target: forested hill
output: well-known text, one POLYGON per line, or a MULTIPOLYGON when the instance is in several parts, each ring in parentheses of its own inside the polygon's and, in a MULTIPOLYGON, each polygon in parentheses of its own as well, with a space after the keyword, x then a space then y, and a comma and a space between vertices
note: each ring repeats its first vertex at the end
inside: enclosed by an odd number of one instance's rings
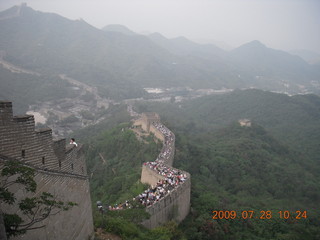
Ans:
POLYGON ((111 129, 103 131, 94 137, 86 141, 87 148, 87 162, 89 171, 92 173, 91 184, 91 188, 93 200, 99 200, 109 204, 122 203, 126 200, 131 199, 140 193, 142 189, 134 191, 130 194, 130 189, 136 184, 140 178, 142 163, 156 158, 158 152, 162 145, 158 145, 153 141, 152 137, 146 138, 142 141, 138 141, 133 131, 129 130, 129 124, 123 124, 111 129))
POLYGON ((238 122, 214 132, 197 134, 192 138, 184 138, 183 134, 178 134, 177 149, 176 160, 180 166, 190 171, 193 177, 192 200, 193 211, 182 227, 190 239, 315 239, 320 236, 319 227, 318 203, 320 199, 320 184, 319 174, 310 172, 304 164, 304 160, 301 155, 277 141, 260 126, 254 124, 250 127, 240 127, 238 122), (233 211, 237 212, 237 218, 232 220, 220 219, 212 220, 213 211, 233 211), (296 211, 307 211, 308 219, 295 219, 296 211), (253 219, 242 219, 242 211, 254 211, 253 219), (287 220, 280 217, 280 211, 289 211, 292 217, 287 220), (270 211, 272 216, 268 219, 260 218, 265 211, 270 211))
MULTIPOLYGON (((305 157, 319 166, 320 146, 319 148, 320 130, 320 97, 315 95, 299 95, 291 96, 252 89, 250 90, 237 90, 229 94, 208 96, 192 100, 187 102, 174 104, 156 104, 140 105, 140 110, 145 111, 152 109, 160 113, 169 124, 177 130, 191 135, 197 132, 204 132, 214 130, 241 119, 246 118, 263 127, 278 140, 290 146, 297 151, 301 151, 305 157)), ((311 169, 316 167, 312 165, 311 169)))
MULTIPOLYGON (((182 239, 177 235, 179 231, 176 224, 172 222, 163 227, 159 227, 152 230, 146 229, 140 225, 141 221, 149 215, 141 205, 134 205, 132 198, 137 196, 149 187, 140 183, 141 167, 143 162, 154 160, 161 149, 162 144, 154 141, 153 135, 149 136, 141 136, 137 138, 127 122, 114 127, 103 127, 100 132, 95 134, 88 138, 83 138, 86 146, 86 155, 90 180, 91 195, 93 203, 93 209, 94 223, 96 228, 102 228, 107 231, 119 235, 123 239, 132 239, 147 240, 162 239, 166 240, 173 239, 182 239), (114 211, 108 211, 108 206, 122 205, 128 199, 134 207, 129 209, 114 211), (101 201, 105 210, 104 214, 98 211, 95 201, 101 201)), ((79 137, 84 134, 87 132, 82 132, 79 137)))
MULTIPOLYGON (((164 122, 175 132, 176 144, 175 167, 189 171, 192 175, 191 213, 179 227, 169 225, 150 231, 144 230, 131 222, 142 218, 142 212, 134 212, 109 213, 107 220, 103 220, 96 214, 96 226, 101 226, 128 239, 132 239, 132 235, 141 239, 153 239, 163 235, 163 239, 211 239, 217 240, 234 239, 273 239, 277 240, 298 239, 320 239, 318 205, 320 200, 319 147, 319 97, 314 95, 289 96, 256 90, 238 91, 229 94, 205 97, 184 103, 174 103, 166 104, 160 103, 136 105, 136 109, 143 111, 151 110, 159 112, 164 122), (212 219, 214 211, 236 211, 237 219, 212 219), (251 127, 242 127, 237 121, 246 117, 252 121, 251 127), (242 215, 243 211, 255 212, 253 217, 244 219, 242 215), (284 219, 283 211, 289 211, 290 217, 284 219), (307 214, 299 218, 297 211, 307 214), (267 219, 264 214, 269 211, 267 219)), ((128 125, 120 125, 112 130, 106 131, 91 137, 87 143, 89 167, 93 173, 92 184, 93 199, 111 203, 122 201, 142 189, 138 182, 138 170, 142 159, 151 158, 158 150, 150 138, 145 140, 150 144, 139 143, 132 133, 126 129, 128 125)))
POLYGON ((286 95, 267 92, 259 90, 247 90, 243 91, 236 91, 227 95, 209 97, 200 99, 187 103, 183 110, 195 119, 196 124, 200 129, 204 126, 210 127, 217 126, 244 118, 248 118, 253 122, 263 126, 268 131, 277 139, 303 154, 306 159, 306 162, 310 162, 310 169, 319 168, 320 164, 319 160, 320 152, 319 142, 320 138, 320 100, 319 96, 313 95, 298 95, 290 97, 286 95))
POLYGON ((320 165, 319 157, 320 127, 320 97, 313 95, 289 96, 256 90, 237 91, 229 94, 200 98, 186 103, 141 105, 136 108, 146 110, 151 109, 160 113, 164 122, 176 133, 176 166, 192 173, 192 213, 181 227, 187 234, 188 239, 318 239, 320 235, 319 215, 317 211, 317 206, 320 199, 320 177, 319 173, 320 165), (211 221, 213 210, 233 210, 240 214, 244 210, 252 210, 259 214, 263 211, 269 210, 275 215, 270 219, 253 219, 221 220, 211 221), (306 210, 309 214, 307 219, 298 220, 293 218, 288 220, 280 219, 279 212, 287 210, 293 213, 298 210, 306 210), (237 121, 244 118, 251 119, 252 127, 241 127, 237 121))

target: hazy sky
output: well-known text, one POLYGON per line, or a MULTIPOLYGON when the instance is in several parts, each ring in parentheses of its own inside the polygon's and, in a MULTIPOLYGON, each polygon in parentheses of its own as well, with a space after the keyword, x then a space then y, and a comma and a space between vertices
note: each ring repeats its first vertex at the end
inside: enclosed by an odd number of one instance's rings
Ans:
MULTIPOLYGON (((234 47, 253 40, 259 40, 269 47, 283 50, 302 49, 312 50, 320 53, 320 0, 315 0, 23 0, 33 9, 45 12, 54 12, 70 19, 83 19, 90 24, 99 28, 109 24, 121 24, 138 33, 145 32, 158 32, 169 38, 181 36, 200 42, 223 42, 234 47)), ((13 0, 0 0, 0 12, 23 1, 13 0)))

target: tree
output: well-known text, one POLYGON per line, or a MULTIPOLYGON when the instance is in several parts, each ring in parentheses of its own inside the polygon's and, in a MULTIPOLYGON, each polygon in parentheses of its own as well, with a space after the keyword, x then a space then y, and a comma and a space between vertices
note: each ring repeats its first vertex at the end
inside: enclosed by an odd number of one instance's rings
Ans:
POLYGON ((27 197, 17 200, 13 192, 10 191, 10 187, 14 185, 21 185, 29 193, 35 193, 37 185, 34 179, 35 175, 35 170, 29 167, 25 166, 19 161, 10 160, 4 163, 4 167, 1 172, 0 195, 0 199, 1 205, 5 204, 18 207, 21 213, 21 215, 9 213, 3 208, 3 218, 7 236, 9 238, 12 236, 23 234, 27 231, 41 228, 45 226, 42 222, 51 215, 55 215, 62 211, 66 211, 78 204, 71 202, 65 202, 57 200, 55 196, 47 192, 42 192, 39 196, 27 197))

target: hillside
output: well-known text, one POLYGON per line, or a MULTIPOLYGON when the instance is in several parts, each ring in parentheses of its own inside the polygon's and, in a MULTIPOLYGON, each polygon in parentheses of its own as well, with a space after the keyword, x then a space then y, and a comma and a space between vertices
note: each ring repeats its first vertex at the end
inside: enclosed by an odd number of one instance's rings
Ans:
MULTIPOLYGON (((180 233, 176 239, 316 239, 320 236, 317 211, 318 203, 320 199, 319 153, 316 146, 320 139, 319 132, 319 108, 320 104, 319 97, 311 95, 290 97, 258 90, 245 90, 225 95, 205 97, 182 104, 169 104, 157 103, 137 106, 137 108, 151 109, 160 113, 164 122, 173 130, 176 136, 176 154, 174 166, 189 171, 192 177, 192 208, 191 213, 178 229, 173 230, 174 235, 180 233), (239 219, 222 219, 212 220, 213 211, 227 211, 236 211, 239 219), (245 117, 251 119, 252 127, 240 127, 238 120, 245 117), (255 211, 254 219, 243 219, 240 214, 244 211, 255 211), (298 210, 307 212, 307 218, 295 219, 298 210), (279 211, 290 211, 291 217, 287 219, 281 218, 279 211), (260 218, 263 211, 272 211, 271 219, 260 218), (312 130, 314 136, 309 135, 312 130), (301 126, 301 121, 306 124, 301 126)), ((113 203, 129 197, 137 187, 130 188, 135 181, 131 178, 135 175, 135 161, 130 157, 140 155, 139 159, 150 155, 145 151, 130 154, 131 147, 136 146, 138 150, 142 145, 136 145, 136 140, 126 129, 125 124, 92 138, 88 152, 91 163, 90 169, 94 169, 92 191, 97 191, 99 199, 113 203), (103 184, 111 179, 112 184, 103 184), (106 159, 106 164, 98 153, 106 159)), ((141 232, 133 224, 124 229, 110 228, 110 231, 128 236, 130 230, 144 239, 141 232)), ((111 213, 112 218, 119 218, 111 213)), ((142 148, 148 149, 149 145, 142 148)), ((99 224, 103 220, 97 220, 99 224)), ((136 167, 140 164, 138 160, 136 167)))
MULTIPOLYGON (((190 172, 192 179, 191 213, 179 227, 172 230, 171 234, 179 234, 174 239, 301 239, 316 239, 320 236, 317 210, 320 199, 319 152, 318 144, 320 140, 319 128, 320 100, 316 95, 295 96, 291 97, 259 90, 239 90, 229 94, 205 97, 178 104, 149 103, 136 105, 136 109, 157 111, 176 136, 176 150, 174 166, 190 172), (213 211, 236 211, 238 219, 220 219, 212 220, 213 211), (237 121, 243 118, 249 118, 252 123, 251 127, 241 127, 237 121), (243 211, 254 211, 254 218, 243 219, 242 215, 243 211), (271 211, 272 215, 269 220, 260 216, 267 211, 271 211), (297 211, 306 211, 307 217, 297 218, 297 211), (291 217, 285 219, 279 212, 289 211, 291 217)), ((152 157, 149 150, 156 151, 155 145, 138 144, 134 136, 126 128, 125 124, 114 129, 97 135, 92 135, 87 154, 93 174, 92 191, 97 191, 94 200, 102 199, 108 203, 114 203, 130 197, 139 188, 134 179, 140 178, 136 173, 141 159, 152 157), (140 149, 131 153, 133 148, 140 149)), ((142 240, 146 235, 156 233, 146 232, 135 225, 124 224, 123 220, 116 222, 108 222, 111 226, 110 231, 127 236, 140 236, 142 240), (123 229, 115 228, 115 224, 121 225, 123 229)), ((120 217, 112 214, 108 217, 131 219, 129 212, 120 217)), ((97 224, 102 224, 102 219, 97 218, 97 224)), ((162 230, 167 233, 167 225, 162 230)), ((137 213, 139 219, 142 213, 137 213)))
POLYGON ((137 105, 137 109, 151 110, 159 112, 163 120, 176 134, 176 167, 189 171, 192 177, 192 213, 181 227, 190 239, 316 239, 320 236, 317 211, 317 205, 320 199, 319 150, 318 144, 320 140, 320 100, 318 96, 310 95, 289 97, 285 95, 255 90, 238 91, 232 93, 218 96, 210 96, 201 98, 184 103, 174 104, 159 104, 137 105), (239 214, 246 209, 259 214, 263 211, 272 211, 273 215, 272 219, 246 219, 229 220, 223 219, 212 221, 214 210, 221 211, 235 211, 239 214), (286 209, 292 213, 298 210, 306 210, 309 218, 302 221, 292 218, 286 220, 280 218, 278 214, 286 209), (237 120, 247 118, 252 122, 252 127, 241 127, 237 120))
POLYGON ((107 231, 118 235, 123 239, 138 239, 142 240, 163 239, 183 239, 181 231, 177 229, 177 224, 172 222, 160 227, 150 230, 145 228, 140 225, 142 219, 149 217, 144 208, 139 207, 138 205, 133 208, 117 211, 111 211, 107 210, 109 206, 119 205, 128 199, 133 205, 132 198, 143 192, 148 187, 140 183, 141 166, 143 162, 149 161, 156 158, 161 148, 161 143, 155 143, 152 136, 147 136, 143 137, 138 140, 133 132, 129 128, 130 124, 125 123, 112 127, 104 128, 104 130, 90 138, 83 139, 87 145, 86 156, 88 167, 91 177, 90 182, 91 186, 91 196, 93 203, 93 209, 94 223, 96 228, 101 228, 107 231), (101 201, 105 210, 103 214, 97 210, 96 201, 101 201))
POLYGON ((196 60, 180 59, 157 45, 143 35, 135 35, 131 36, 113 31, 106 32, 95 28, 83 21, 72 21, 55 14, 38 12, 26 6, 19 6, 2 13, 7 16, 9 12, 15 12, 11 18, 7 17, 1 20, 0 30, 2 31, 0 48, 6 60, 22 67, 43 73, 58 74, 65 74, 81 81, 99 86, 99 91, 104 95, 120 99, 143 95, 142 86, 179 86, 193 83, 194 78, 208 83, 210 79, 202 71, 210 72, 210 69, 194 64, 196 60), (179 63, 179 66, 173 66, 172 63, 179 63))
POLYGON ((30 8, 21 6, 19 10, 19 15, 11 18, 6 18, 1 20, 1 42, 0 47, 6 60, 25 68, 34 70, 44 74, 64 74, 99 87, 100 93, 115 98, 131 97, 143 95, 143 90, 139 86, 138 82, 133 83, 128 75, 131 71, 135 74, 136 63, 147 62, 151 64, 154 60, 148 59, 147 54, 151 54, 156 59, 158 55, 163 59, 169 58, 168 54, 159 51, 153 43, 142 37, 128 37, 122 34, 111 32, 107 33, 97 29, 82 21, 72 21, 55 14, 37 12, 30 8))
POLYGON ((320 136, 320 100, 318 96, 314 95, 298 95, 290 97, 287 95, 252 89, 253 90, 237 90, 229 94, 208 96, 189 101, 184 103, 162 105, 164 104, 150 104, 140 105, 139 109, 146 111, 151 110, 156 111, 163 115, 168 122, 180 131, 188 131, 192 134, 198 131, 204 131, 219 128, 245 118, 249 119, 253 122, 263 127, 269 132, 278 140, 291 146, 298 151, 302 151, 308 160, 307 162, 312 161, 318 164, 319 148, 317 144, 320 136))
POLYGON ((72 98, 77 96, 77 92, 72 89, 72 85, 56 76, 52 76, 48 75, 44 76, 40 76, 32 74, 22 73, 15 73, 5 68, 0 65, 0 99, 14 102, 15 106, 15 112, 18 114, 24 114, 28 109, 29 105, 35 104, 41 101, 50 101, 59 99, 67 96, 72 98))
POLYGON ((154 142, 152 138, 146 138, 146 143, 138 141, 134 133, 128 129, 129 125, 127 124, 123 124, 113 128, 112 128, 103 132, 86 142, 88 146, 87 152, 88 166, 89 172, 92 173, 91 185, 93 202, 99 200, 109 205, 122 202, 128 199, 131 199, 142 192, 143 187, 141 183, 137 184, 140 177, 142 163, 156 158, 157 154, 161 147, 154 142), (139 188, 135 190, 134 188, 139 188))
POLYGON ((272 78, 277 77, 282 80, 284 84, 286 83, 290 85, 293 84, 301 84, 307 86, 310 84, 310 81, 316 80, 315 75, 319 73, 319 68, 315 66, 310 65, 301 58, 297 56, 294 56, 286 52, 269 48, 264 45, 258 41, 253 41, 243 45, 235 49, 230 52, 233 61, 238 63, 239 66, 245 71, 249 71, 257 75, 257 79, 264 78, 272 78))
POLYGON ((317 213, 317 203, 320 197, 319 178, 306 169, 300 155, 280 143, 271 136, 260 126, 244 127, 235 124, 208 134, 198 135, 188 143, 182 142, 176 159, 180 159, 180 164, 190 171, 193 177, 193 191, 192 200, 193 212, 182 227, 189 239, 286 239, 286 236, 290 239, 315 239, 320 235, 318 223, 319 217, 317 213), (297 220, 293 218, 286 220, 279 217, 279 211, 290 211, 292 218, 296 210, 308 211, 308 219, 297 220), (220 219, 212 220, 215 211, 227 211, 236 211, 238 218, 233 220, 220 219), (240 214, 245 210, 254 212, 254 219, 243 219, 240 214), (260 211, 271 211, 272 217, 268 219, 259 219, 264 213, 260 211))
POLYGON ((253 87, 277 91, 299 92, 318 91, 319 68, 308 64, 298 57, 254 44, 250 43, 228 53, 212 45, 205 45, 197 44, 185 38, 168 39, 158 34, 154 34, 148 37, 135 34, 127 34, 130 30, 117 26, 111 27, 111 31, 97 29, 82 20, 73 21, 53 13, 42 13, 33 9, 21 4, 0 13, 0 57, 17 66, 46 75, 58 75, 62 74, 98 88, 99 94, 107 98, 118 99, 132 98, 145 96, 144 87, 184 87, 188 86, 195 89, 204 88, 244 88, 253 87))

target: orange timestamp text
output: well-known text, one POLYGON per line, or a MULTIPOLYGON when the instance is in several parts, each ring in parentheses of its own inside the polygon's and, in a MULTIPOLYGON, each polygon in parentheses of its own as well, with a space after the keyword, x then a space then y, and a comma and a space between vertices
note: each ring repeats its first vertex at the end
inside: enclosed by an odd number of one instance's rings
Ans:
POLYGON ((287 211, 289 210, 281 211, 275 211, 265 210, 257 211, 251 210, 237 211, 239 212, 232 210, 231 211, 225 210, 226 211, 218 210, 214 210, 216 211, 212 211, 213 217, 212 215, 212 219, 269 219, 273 218, 286 219, 292 218, 297 219, 307 219, 307 211, 299 211, 301 210, 293 211, 287 211))

